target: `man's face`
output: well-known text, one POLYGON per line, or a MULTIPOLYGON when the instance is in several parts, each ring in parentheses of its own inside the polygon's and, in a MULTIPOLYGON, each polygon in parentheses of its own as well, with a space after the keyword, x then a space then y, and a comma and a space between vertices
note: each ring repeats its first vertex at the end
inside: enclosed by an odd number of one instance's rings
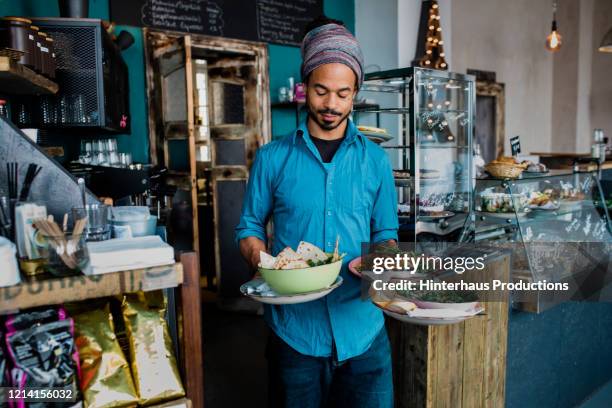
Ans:
POLYGON ((343 64, 337 63, 328 63, 317 68, 310 74, 306 87, 306 103, 309 111, 309 115, 323 130, 332 130, 338 127, 348 116, 352 109, 353 103, 353 99, 356 93, 356 76, 352 69, 343 64))

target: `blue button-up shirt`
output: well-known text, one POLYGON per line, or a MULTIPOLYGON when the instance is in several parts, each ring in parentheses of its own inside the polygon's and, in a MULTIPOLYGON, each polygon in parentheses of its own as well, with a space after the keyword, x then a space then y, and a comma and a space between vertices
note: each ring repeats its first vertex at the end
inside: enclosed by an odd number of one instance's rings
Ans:
POLYGON ((265 319, 274 332, 294 349, 303 354, 322 357, 331 356, 335 344, 338 362, 359 355, 366 351, 384 324, 382 313, 370 302, 360 300, 361 286, 360 279, 351 274, 347 267, 349 261, 360 255, 362 242, 379 242, 398 238, 397 200, 390 163, 384 150, 359 133, 355 125, 349 120, 345 137, 330 163, 324 163, 310 136, 305 122, 293 133, 263 146, 258 151, 251 170, 240 222, 236 229, 236 240, 252 236, 266 240, 265 226, 272 215, 274 232, 272 253, 276 256, 286 245, 296 249, 301 240, 310 242, 331 253, 339 234, 339 252, 347 254, 341 272, 344 281, 342 285, 327 296, 318 300, 300 304, 276 306, 266 305, 265 319))

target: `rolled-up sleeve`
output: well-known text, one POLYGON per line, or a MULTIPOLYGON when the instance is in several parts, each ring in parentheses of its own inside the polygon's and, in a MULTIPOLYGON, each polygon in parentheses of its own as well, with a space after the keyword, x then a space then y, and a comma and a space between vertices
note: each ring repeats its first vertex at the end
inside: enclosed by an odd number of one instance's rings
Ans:
POLYGON ((258 238, 265 242, 266 240, 266 233, 265 229, 270 213, 272 205, 272 191, 270 173, 270 164, 266 159, 266 149, 265 146, 258 150, 250 172, 246 194, 244 198, 240 221, 235 230, 235 239, 237 244, 242 239, 253 236, 258 238))
POLYGON ((371 222, 371 242, 376 243, 393 239, 398 241, 398 233, 397 200, 395 186, 391 167, 388 159, 385 155, 381 168, 381 184, 373 206, 371 222))

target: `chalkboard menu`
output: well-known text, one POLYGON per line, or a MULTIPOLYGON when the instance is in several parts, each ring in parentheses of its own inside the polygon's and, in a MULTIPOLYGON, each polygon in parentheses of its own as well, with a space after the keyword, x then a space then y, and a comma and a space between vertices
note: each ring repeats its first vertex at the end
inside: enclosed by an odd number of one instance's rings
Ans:
POLYGON ((131 0, 110 0, 111 19, 118 24, 150 27, 168 30, 258 41, 288 45, 299 46, 306 26, 310 21, 323 14, 323 0, 293 0, 289 1, 275 0, 131 0))

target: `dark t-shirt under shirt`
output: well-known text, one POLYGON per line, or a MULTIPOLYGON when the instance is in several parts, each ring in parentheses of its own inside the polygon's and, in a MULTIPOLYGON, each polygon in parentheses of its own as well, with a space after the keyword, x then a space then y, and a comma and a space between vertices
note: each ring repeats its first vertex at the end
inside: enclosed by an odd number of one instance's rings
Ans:
POLYGON ((321 158, 324 163, 329 163, 332 159, 345 137, 333 140, 327 140, 318 138, 311 135, 310 136, 312 140, 320 154, 321 158))

